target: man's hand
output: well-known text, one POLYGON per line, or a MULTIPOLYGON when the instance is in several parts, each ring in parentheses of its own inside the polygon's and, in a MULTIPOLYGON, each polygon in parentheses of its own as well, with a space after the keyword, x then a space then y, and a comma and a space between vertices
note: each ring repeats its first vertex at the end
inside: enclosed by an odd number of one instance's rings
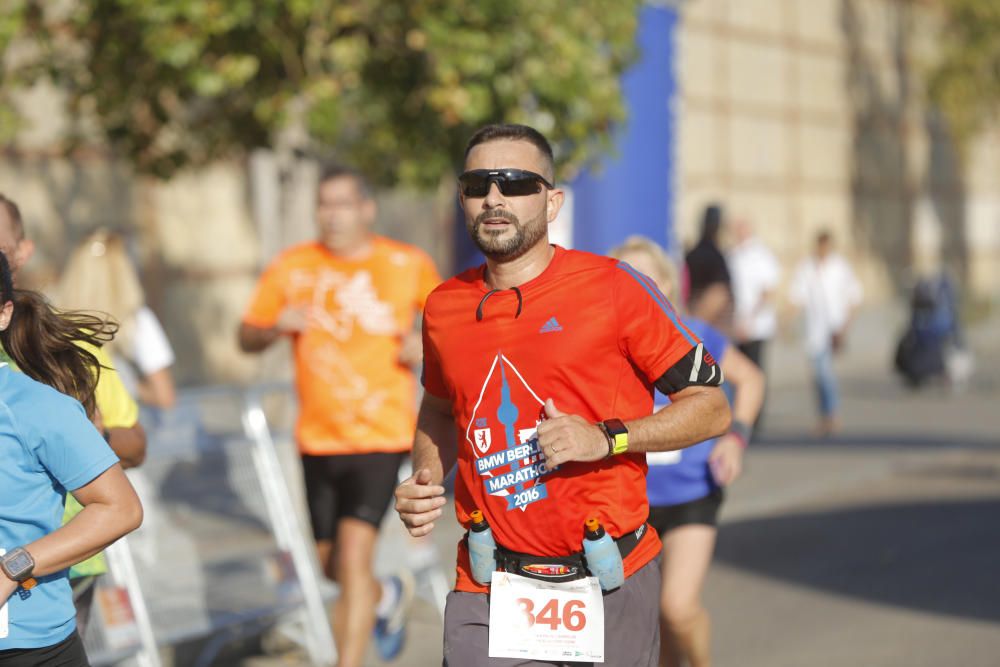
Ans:
POLYGON ((430 470, 421 469, 416 474, 405 480, 398 486, 395 492, 396 503, 395 508, 411 536, 420 537, 429 534, 434 527, 434 521, 441 516, 443 512, 442 507, 446 504, 445 491, 443 486, 432 483, 430 470))
POLYGON ((299 306, 290 306, 284 309, 279 316, 275 327, 283 334, 294 334, 303 332, 313 323, 315 307, 310 305, 303 305, 299 306))
POLYGON ((18 582, 13 581, 0 572, 0 607, 2 607, 14 593, 17 589, 19 585, 18 582))
POLYGON ((400 350, 398 360, 401 365, 411 367, 415 367, 421 363, 423 350, 422 335, 420 331, 410 331, 402 336, 400 350))
POLYGON ((595 461, 605 458, 608 452, 608 440, 601 428, 577 415, 563 414, 555 405, 553 399, 548 398, 544 406, 546 419, 539 424, 536 430, 539 446, 545 457, 545 465, 548 470, 552 470, 563 463, 570 461, 595 461))
POLYGON ((727 486, 736 480, 741 475, 743 464, 744 444, 739 437, 732 434, 727 434, 718 439, 709 457, 709 465, 716 483, 722 486, 727 486))

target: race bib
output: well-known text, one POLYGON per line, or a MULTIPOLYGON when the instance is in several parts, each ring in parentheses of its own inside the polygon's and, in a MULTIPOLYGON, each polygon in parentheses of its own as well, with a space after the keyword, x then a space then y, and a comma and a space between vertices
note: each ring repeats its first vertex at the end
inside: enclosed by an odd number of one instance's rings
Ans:
POLYGON ((604 662, 604 628, 603 597, 597 578, 589 577, 569 582, 544 582, 505 572, 493 572, 490 599, 489 656, 549 661, 604 662))
MULTIPOLYGON (((9 628, 8 605, 6 600, 0 608, 0 639, 3 639, 7 637, 9 633, 9 628)), ((6 555, 6 550, 0 547, 0 556, 6 555)))

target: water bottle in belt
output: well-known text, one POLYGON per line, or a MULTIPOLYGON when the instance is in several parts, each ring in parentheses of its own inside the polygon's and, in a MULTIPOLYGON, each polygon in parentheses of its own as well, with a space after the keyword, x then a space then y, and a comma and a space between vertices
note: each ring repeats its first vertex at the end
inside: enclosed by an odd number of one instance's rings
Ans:
POLYGON ((596 518, 590 518, 585 521, 585 538, 583 542, 583 548, 588 568, 593 576, 597 577, 603 591, 613 590, 621 586, 625 579, 623 562, 618 546, 610 534, 608 534, 596 518))
POLYGON ((468 545, 471 569, 473 577, 480 584, 488 586, 491 582, 492 574, 497 568, 495 553, 496 545, 490 528, 481 511, 477 509, 470 513, 471 523, 467 541, 468 545))

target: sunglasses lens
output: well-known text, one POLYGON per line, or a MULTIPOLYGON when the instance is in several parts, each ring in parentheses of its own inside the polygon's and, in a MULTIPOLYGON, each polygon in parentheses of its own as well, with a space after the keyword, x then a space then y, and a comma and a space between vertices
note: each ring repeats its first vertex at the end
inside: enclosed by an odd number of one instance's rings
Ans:
POLYGON ((490 181, 487 173, 467 172, 460 176, 459 180, 461 185, 463 194, 468 197, 483 197, 487 195, 490 185, 490 181))
POLYGON ((534 194, 540 191, 540 184, 536 176, 527 174, 510 176, 498 181, 502 194, 509 196, 524 196, 534 194))
POLYGON ((483 170, 473 170, 462 174, 459 178, 462 192, 467 197, 486 197, 491 187, 493 182, 497 183, 501 193, 505 196, 523 196, 535 194, 542 190, 542 181, 540 176, 532 172, 520 170, 493 171, 483 170))

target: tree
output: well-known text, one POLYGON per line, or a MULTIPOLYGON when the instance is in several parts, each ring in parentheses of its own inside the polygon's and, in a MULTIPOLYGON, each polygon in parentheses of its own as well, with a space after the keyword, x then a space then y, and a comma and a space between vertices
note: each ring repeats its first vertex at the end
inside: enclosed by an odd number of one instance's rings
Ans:
POLYGON ((542 129, 556 145, 563 174, 607 149, 609 129, 625 117, 619 86, 619 75, 635 55, 634 37, 640 0, 365 0, 74 0, 61 14, 42 0, 14 0, 18 17, 0 22, 0 49, 13 37, 32 42, 31 58, 19 59, 7 76, 21 82, 49 76, 68 92, 71 114, 92 118, 98 133, 115 152, 127 156, 139 172, 166 178, 183 168, 276 145, 290 130, 298 149, 332 152, 362 168, 379 184, 435 185, 454 167, 473 128, 492 121, 526 122, 542 129))
POLYGON ((979 130, 997 119, 1000 106, 1000 4, 993 0, 939 0, 944 13, 944 24, 939 43, 941 55, 929 78, 929 91, 932 99, 945 114, 953 131, 958 138, 968 140, 979 130))

